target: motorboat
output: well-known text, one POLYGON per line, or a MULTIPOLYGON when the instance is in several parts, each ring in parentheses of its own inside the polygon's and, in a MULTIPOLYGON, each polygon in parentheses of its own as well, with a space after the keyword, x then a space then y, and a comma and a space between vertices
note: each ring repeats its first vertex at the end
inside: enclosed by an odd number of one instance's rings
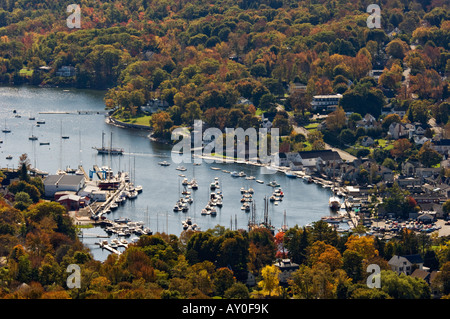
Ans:
POLYGON ((233 171, 232 173, 231 171, 231 176, 234 177, 239 177, 239 173, 235 171, 233 171))
POLYGON ((140 193, 144 190, 143 189, 142 185, 137 185, 135 188, 135 192, 136 190, 139 194, 140 193))
POLYGON ((286 171, 285 174, 288 178, 295 178, 293 179, 297 178, 297 175, 296 175, 291 172, 286 171))
POLYGON ((187 169, 183 166, 179 166, 175 169, 181 171, 186 171, 187 169))
POLYGON ((166 161, 163 161, 158 163, 160 166, 170 166, 170 163, 166 161))
POLYGON ((329 199, 329 207, 332 209, 339 209, 341 205, 339 197, 332 195, 329 199))
POLYGON ((278 187, 281 185, 279 183, 275 181, 272 181, 270 182, 266 185, 273 187, 278 187))

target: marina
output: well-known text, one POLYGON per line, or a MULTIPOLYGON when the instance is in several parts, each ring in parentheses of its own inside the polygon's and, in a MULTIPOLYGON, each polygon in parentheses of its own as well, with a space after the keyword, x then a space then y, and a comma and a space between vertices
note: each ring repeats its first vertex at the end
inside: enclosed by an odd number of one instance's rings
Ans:
MULTIPOLYGON (((98 202, 91 207, 98 218, 95 222, 95 227, 81 231, 120 239, 119 233, 106 233, 107 222, 120 218, 127 218, 134 222, 142 221, 153 233, 165 232, 179 236, 184 229, 184 222, 189 216, 196 229, 206 230, 219 225, 229 227, 232 218, 236 229, 247 229, 252 216, 251 207, 255 206, 255 222, 264 221, 264 202, 266 197, 268 218, 277 230, 284 225, 292 226, 304 226, 331 214, 328 205, 331 190, 324 179, 311 179, 301 171, 291 172, 296 178, 289 177, 282 168, 267 173, 262 166, 251 162, 232 163, 209 162, 175 164, 171 159, 171 146, 149 140, 145 131, 120 128, 106 123, 104 108, 103 93, 83 90, 71 90, 65 93, 62 89, 46 88, 36 89, 27 87, 13 88, 0 88, 1 97, 0 104, 0 123, 5 123, 11 132, 2 134, 0 165, 4 167, 15 168, 19 157, 24 153, 28 154, 33 171, 39 174, 54 174, 58 170, 76 173, 78 166, 85 167, 84 177, 98 180, 109 174, 108 167, 116 175, 120 172, 130 172, 128 176, 136 191, 126 198, 118 191, 111 190, 111 200, 100 210, 98 202), (50 144, 39 147, 28 140, 30 132, 18 128, 29 126, 29 116, 34 116, 46 124, 34 128, 34 133, 39 136, 39 140, 50 144), (98 145, 104 133, 104 146, 123 147, 123 155, 101 154, 94 148, 98 145), (241 188, 248 190, 253 189, 252 203, 243 210, 241 188), (174 204, 189 195, 188 210, 173 212, 174 204), (277 188, 281 188, 285 197, 276 203, 269 200, 277 188), (217 177, 219 189, 210 190, 211 183, 215 183, 217 177), (90 114, 74 114, 78 109, 88 110, 90 114), (61 138, 61 124, 64 129, 63 135, 71 138, 65 139, 61 138), (15 109, 24 117, 14 118, 15 109), (184 189, 182 182, 185 177, 189 183, 184 189), (112 144, 106 136, 113 137, 112 144), (182 190, 191 194, 181 194, 182 190), (140 195, 138 185, 142 187, 140 195)), ((110 252, 98 245, 99 238, 87 236, 81 240, 91 249, 96 259, 104 260, 110 252)), ((121 181, 111 181, 99 184, 103 187, 117 186, 125 190, 125 183, 120 187, 121 181)), ((128 241, 139 236, 134 233, 130 233, 128 241)), ((81 217, 79 223, 91 222, 81 217)))

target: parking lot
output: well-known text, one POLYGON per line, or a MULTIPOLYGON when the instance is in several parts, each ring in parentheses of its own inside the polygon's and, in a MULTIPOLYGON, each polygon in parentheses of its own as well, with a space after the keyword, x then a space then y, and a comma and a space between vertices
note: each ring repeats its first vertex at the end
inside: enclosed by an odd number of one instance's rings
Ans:
POLYGON ((442 219, 438 219, 434 222, 430 223, 426 223, 420 222, 413 220, 406 220, 406 221, 391 219, 381 219, 379 220, 374 220, 371 225, 369 233, 371 234, 386 235, 389 237, 393 236, 397 233, 404 228, 412 230, 418 233, 424 233, 431 234, 437 232, 439 236, 450 236, 450 223, 442 219))

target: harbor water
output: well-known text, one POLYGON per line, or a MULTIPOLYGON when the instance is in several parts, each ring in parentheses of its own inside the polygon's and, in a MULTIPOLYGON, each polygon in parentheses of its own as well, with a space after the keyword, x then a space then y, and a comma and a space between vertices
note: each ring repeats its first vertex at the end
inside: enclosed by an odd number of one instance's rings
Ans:
MULTIPOLYGON (((277 229, 283 225, 285 211, 287 227, 304 226, 330 214, 328 203, 330 190, 315 184, 308 184, 301 178, 293 179, 280 172, 273 174, 263 174, 260 167, 241 163, 213 163, 209 164, 204 161, 198 166, 191 163, 181 163, 187 170, 181 171, 176 169, 179 165, 171 162, 171 146, 149 141, 147 131, 121 128, 105 123, 104 92, 72 89, 68 90, 52 88, 0 87, 0 126, 3 130, 5 126, 12 132, 0 134, 0 165, 4 168, 17 167, 20 154, 27 153, 32 166, 54 175, 58 169, 75 168, 82 164, 86 171, 95 166, 110 166, 114 172, 127 171, 136 185, 142 185, 144 191, 134 200, 129 200, 106 217, 110 219, 125 217, 133 221, 141 221, 154 232, 165 232, 179 236, 183 230, 181 223, 189 217, 203 230, 219 226, 247 229, 250 213, 241 210, 241 187, 254 189, 253 199, 256 207, 256 221, 263 221, 264 197, 270 198, 274 189, 266 184, 276 179, 284 193, 283 200, 276 205, 270 201, 268 215, 273 226, 277 229), (195 178, 198 183, 198 190, 189 189, 193 200, 188 212, 174 212, 173 207, 181 195, 183 178, 190 180, 195 178), (201 215, 201 211, 207 203, 211 194, 210 185, 217 177, 223 197, 223 207, 217 209, 217 216, 201 215), (98 155, 94 148, 102 145, 102 132, 105 145, 124 149, 124 154, 120 156, 98 155), (255 180, 248 180, 243 177, 233 177, 229 172, 243 172, 248 176, 254 176, 255 180), (163 161, 171 163, 168 167, 157 165, 163 161), (36 136, 38 140, 29 140, 30 135, 36 136), (264 181, 264 185, 255 181, 264 181), (13 159, 6 159, 10 155, 13 159)), ((105 236, 104 229, 98 228, 84 230, 91 235, 82 239, 91 249, 95 259, 104 260, 109 253, 94 244, 100 240, 94 235, 105 236)))

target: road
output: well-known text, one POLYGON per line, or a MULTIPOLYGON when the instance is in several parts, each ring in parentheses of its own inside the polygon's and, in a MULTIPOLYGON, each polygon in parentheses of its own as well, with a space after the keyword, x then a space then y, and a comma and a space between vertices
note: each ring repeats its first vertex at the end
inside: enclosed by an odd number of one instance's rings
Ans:
MULTIPOLYGON (((333 147, 330 145, 326 143, 325 144, 325 149, 330 149, 339 153, 340 157, 347 162, 351 162, 353 161, 358 158, 345 151, 341 149, 333 147)), ((308 136, 309 132, 308 130, 301 126, 292 125, 294 130, 298 135, 298 133, 302 134, 306 137, 308 136)))

